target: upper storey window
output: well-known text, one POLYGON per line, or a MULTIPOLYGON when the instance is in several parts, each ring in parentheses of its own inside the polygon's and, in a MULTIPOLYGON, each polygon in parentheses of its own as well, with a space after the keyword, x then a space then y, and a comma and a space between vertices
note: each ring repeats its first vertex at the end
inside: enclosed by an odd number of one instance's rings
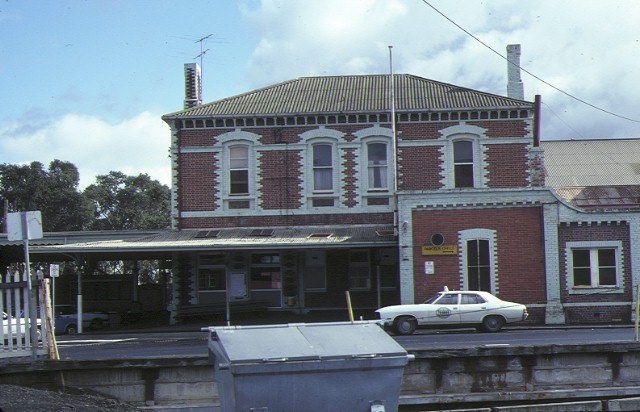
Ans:
POLYGON ((230 194, 235 195, 249 194, 249 148, 245 145, 237 145, 229 147, 229 168, 230 194))
POLYGON ((383 143, 369 143, 367 146, 368 170, 368 181, 369 189, 388 189, 388 174, 387 151, 387 144, 383 143))
POLYGON ((333 158, 332 154, 333 150, 331 145, 327 144, 316 144, 312 146, 313 148, 313 191, 333 191, 333 158))
POLYGON ((454 160, 454 184, 456 188, 474 187, 474 158, 473 141, 461 140, 453 142, 454 160))

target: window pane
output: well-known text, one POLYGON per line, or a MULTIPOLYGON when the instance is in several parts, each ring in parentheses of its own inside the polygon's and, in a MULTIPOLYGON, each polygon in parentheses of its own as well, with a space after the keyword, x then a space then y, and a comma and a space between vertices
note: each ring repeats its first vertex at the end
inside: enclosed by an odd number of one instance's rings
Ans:
POLYGON ((281 289, 281 283, 280 272, 279 268, 269 267, 259 268, 261 267, 255 267, 251 269, 251 284, 250 282, 251 289, 281 289))
POLYGON ((599 249, 598 252, 598 261, 600 267, 606 266, 611 267, 616 267, 616 258, 615 249, 599 249))
POLYGON ((473 143, 469 141, 455 141, 454 144, 454 163, 473 163, 473 143))
POLYGON ((314 190, 332 190, 332 169, 315 169, 314 172, 314 190))
POLYGON ((225 290, 226 286, 226 282, 225 269, 221 268, 216 269, 200 269, 198 276, 198 285, 200 290, 225 290))
POLYGON ((387 145, 383 143, 372 143, 368 145, 368 161, 370 165, 377 165, 386 164, 387 160, 387 145))
POLYGON ((458 303, 458 294, 447 294, 449 295, 445 295, 434 304, 441 305, 457 305, 458 303))
POLYGON ((248 183, 248 170, 232 170, 230 173, 230 194, 245 194, 249 192, 248 183))
POLYGON ((489 241, 487 240, 478 240, 478 264, 484 266, 488 266, 490 263, 489 245, 489 241))
POLYGON ((473 187, 473 165, 469 165, 465 164, 466 165, 455 165, 455 171, 454 169, 455 177, 455 187, 473 187))
POLYGON ((247 168, 248 166, 248 148, 244 146, 234 146, 230 148, 230 169, 247 168))
POLYGON ((590 267, 590 251, 588 250, 573 250, 572 252, 573 262, 573 266, 576 267, 590 267))
POLYGON ((600 268, 599 275, 599 282, 600 286, 617 286, 616 277, 616 272, 615 268, 600 268))
POLYGON ((313 167, 328 167, 332 166, 331 145, 313 145, 313 167))
POLYGON ((573 274, 574 276, 574 286, 591 286, 591 277, 590 268, 574 268, 573 274))

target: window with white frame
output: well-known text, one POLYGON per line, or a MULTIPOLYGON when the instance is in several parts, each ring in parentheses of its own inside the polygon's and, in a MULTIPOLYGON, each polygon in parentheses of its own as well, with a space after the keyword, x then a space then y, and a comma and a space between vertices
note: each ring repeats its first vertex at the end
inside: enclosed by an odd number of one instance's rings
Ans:
POLYGON ((575 248, 571 249, 571 271, 573 287, 578 288, 598 288, 602 287, 609 288, 618 286, 618 253, 617 248, 609 247, 603 247, 601 248, 575 248))
POLYGON ((387 152, 388 148, 386 143, 375 142, 367 144, 368 183, 368 188, 371 190, 383 190, 388 189, 388 169, 387 152))
POLYGON ((368 250, 352 250, 349 254, 349 290, 370 290, 371 284, 369 254, 368 250))
POLYGON ((473 142, 468 140, 458 140, 453 142, 454 179, 454 186, 457 188, 474 187, 474 153, 473 142))
POLYGON ((491 293, 497 293, 496 287, 497 283, 497 232, 492 229, 477 228, 464 230, 459 232, 459 243, 462 249, 459 256, 460 262, 460 267, 463 268, 462 281, 463 289, 470 290, 478 290, 487 291, 491 293))
POLYGON ((229 147, 229 183, 230 181, 229 192, 232 195, 245 195, 249 193, 249 147, 245 145, 235 145, 229 147))
POLYGON ((312 146, 313 168, 313 190, 317 192, 329 192, 333 191, 333 147, 329 144, 316 144, 312 146))

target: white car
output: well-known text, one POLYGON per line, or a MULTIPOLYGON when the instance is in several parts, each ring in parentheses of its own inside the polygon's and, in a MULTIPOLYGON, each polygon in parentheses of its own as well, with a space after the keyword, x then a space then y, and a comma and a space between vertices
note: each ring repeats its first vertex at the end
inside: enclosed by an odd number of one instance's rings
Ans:
POLYGON ((459 327, 472 326, 482 331, 489 332, 499 332, 505 324, 526 320, 528 314, 526 306, 516 303, 504 301, 487 292, 481 291, 450 291, 446 290, 438 293, 421 304, 409 304, 389 306, 376 310, 377 315, 384 327, 399 335, 406 335, 411 334, 419 327, 459 327))
MULTIPOLYGON (((24 335, 29 333, 29 332, 26 326, 28 322, 22 317, 13 317, 9 318, 8 314, 2 311, 3 337, 6 342, 9 338, 11 333, 15 340, 15 335, 19 334, 24 336, 24 335)), ((37 325, 36 334, 39 341, 41 337, 41 333, 40 329, 41 325, 41 319, 36 319, 37 325)))

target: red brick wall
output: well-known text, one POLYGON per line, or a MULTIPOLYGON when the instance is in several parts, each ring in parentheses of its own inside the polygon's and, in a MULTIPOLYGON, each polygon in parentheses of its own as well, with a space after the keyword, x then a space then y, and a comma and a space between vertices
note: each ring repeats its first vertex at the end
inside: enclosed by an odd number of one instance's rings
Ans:
POLYGON ((181 229, 240 227, 280 226, 295 225, 346 225, 369 224, 393 224, 393 213, 352 213, 350 214, 291 215, 259 216, 248 216, 197 218, 182 219, 180 226, 181 229))
POLYGON ((398 185, 400 190, 432 190, 442 188, 441 179, 442 179, 441 172, 442 165, 440 159, 440 148, 436 147, 403 147, 399 153, 399 183, 398 185))
POLYGON ((218 176, 217 171, 219 167, 212 153, 183 153, 180 158, 178 178, 179 176, 179 196, 180 208, 184 211, 193 211, 216 210, 215 206, 216 198, 215 194, 218 183, 218 176))
POLYGON ((422 301, 446 285, 451 289, 461 288, 460 277, 459 256, 421 256, 421 246, 430 245, 431 234, 440 233, 444 235, 446 245, 458 245, 458 233, 463 230, 480 228, 497 231, 496 247, 497 251, 497 277, 499 297, 525 304, 546 303, 545 268, 542 223, 542 209, 537 207, 522 208, 470 209, 434 211, 413 211, 413 226, 415 289, 415 302, 422 301), (426 260, 434 262, 435 275, 424 275, 424 264, 426 260))
POLYGON ((494 120, 488 121, 470 121, 466 124, 477 126, 486 129, 485 136, 498 138, 501 137, 506 137, 510 138, 515 137, 523 137, 530 136, 531 134, 528 129, 528 123, 522 120, 494 120))
POLYGON ((486 154, 487 186, 492 188, 525 187, 529 186, 528 177, 528 161, 527 146, 524 144, 494 145, 486 145, 486 154))
POLYGON ((302 164, 299 150, 281 150, 277 151, 266 151, 258 152, 258 180, 262 187, 262 191, 259 195, 259 202, 261 207, 266 210, 271 209, 297 209, 301 207, 303 203, 302 195, 303 191, 300 170, 302 170, 302 164))

